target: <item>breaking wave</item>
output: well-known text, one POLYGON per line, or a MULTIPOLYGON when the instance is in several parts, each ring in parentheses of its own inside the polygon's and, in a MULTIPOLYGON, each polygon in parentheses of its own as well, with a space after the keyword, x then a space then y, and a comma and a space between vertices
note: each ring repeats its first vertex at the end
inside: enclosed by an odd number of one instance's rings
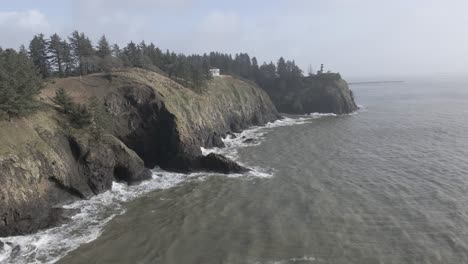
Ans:
MULTIPOLYGON (((71 221, 60 226, 42 231, 29 235, 0 238, 4 245, 0 250, 0 264, 53 263, 64 257, 68 253, 76 249, 82 244, 91 242, 101 235, 106 224, 116 216, 125 213, 125 203, 152 191, 171 188, 188 181, 203 180, 208 176, 216 175, 211 173, 198 173, 186 174, 169 172, 156 168, 153 172, 152 179, 135 186, 129 186, 123 183, 113 183, 112 189, 86 200, 77 201, 63 207, 67 209, 76 209, 80 212, 71 217, 71 221)), ((225 155, 250 169, 248 173, 223 175, 225 177, 258 177, 265 178, 272 177, 274 173, 271 169, 250 166, 239 161, 238 149, 257 145, 261 143, 266 134, 276 127, 289 126, 309 123, 314 119, 326 116, 335 116, 331 114, 322 114, 314 113, 309 115, 288 117, 267 124, 261 127, 253 127, 242 132, 229 136, 223 140, 226 146, 225 148, 202 149, 203 155, 213 152, 225 155)))

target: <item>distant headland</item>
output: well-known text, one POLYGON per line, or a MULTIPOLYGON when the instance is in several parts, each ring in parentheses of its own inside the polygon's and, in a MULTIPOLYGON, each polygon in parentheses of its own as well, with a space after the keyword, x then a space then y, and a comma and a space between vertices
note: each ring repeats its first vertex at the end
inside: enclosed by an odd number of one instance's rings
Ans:
POLYGON ((350 85, 361 84, 375 84, 392 83, 403 83, 406 81, 398 80, 392 80, 388 81, 389 80, 385 81, 369 81, 355 82, 351 82, 347 83, 350 85))

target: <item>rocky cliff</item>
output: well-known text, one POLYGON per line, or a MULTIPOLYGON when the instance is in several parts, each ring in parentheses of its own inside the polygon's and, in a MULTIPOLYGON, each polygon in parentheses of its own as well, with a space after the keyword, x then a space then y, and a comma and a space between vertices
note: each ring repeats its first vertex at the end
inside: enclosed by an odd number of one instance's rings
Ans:
POLYGON ((60 222, 62 211, 57 207, 64 203, 98 194, 110 188, 114 179, 121 180, 132 183, 149 178, 151 174, 139 157, 116 138, 111 135, 107 135, 98 141, 92 139, 87 135, 72 129, 65 129, 59 124, 64 120, 51 108, 44 105, 40 111, 26 119, 18 120, 14 122, 0 122, 0 236, 28 233, 38 229, 48 227, 60 222), (125 170, 125 175, 119 174, 121 170, 125 170))
POLYGON ((215 77, 201 93, 196 93, 157 73, 134 69, 129 71, 114 72, 111 79, 101 74, 92 75, 81 78, 75 77, 50 81, 40 96, 41 109, 31 116, 10 122, 0 120, 0 236, 23 234, 56 225, 63 220, 63 211, 59 206, 77 199, 84 199, 110 189, 113 181, 124 181, 130 184, 149 178, 151 174, 149 169, 157 165, 165 169, 182 171, 207 170, 223 172, 242 171, 243 168, 221 156, 215 155, 203 156, 199 147, 223 146, 221 137, 232 131, 239 131, 252 125, 261 125, 280 117, 265 92, 253 85, 229 76, 215 77), (112 120, 111 125, 102 138, 96 139, 83 130, 78 130, 70 127, 65 116, 58 111, 50 99, 60 87, 66 89, 75 102, 83 103, 93 96, 100 98, 112 120))
POLYGON ((357 110, 358 108, 354 100, 354 96, 347 83, 339 74, 331 73, 323 73, 325 74, 315 75, 303 78, 303 84, 301 89, 292 90, 287 87, 284 90, 278 89, 269 90, 268 92, 278 110, 283 113, 296 114, 305 114, 317 112, 323 113, 347 114, 357 110))

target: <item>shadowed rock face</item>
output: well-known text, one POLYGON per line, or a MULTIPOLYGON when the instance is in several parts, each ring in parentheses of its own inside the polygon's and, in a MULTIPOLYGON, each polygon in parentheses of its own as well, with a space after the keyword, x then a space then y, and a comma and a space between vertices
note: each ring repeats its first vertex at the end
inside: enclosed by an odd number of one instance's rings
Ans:
POLYGON ((130 184, 152 177, 150 171, 144 167, 143 161, 131 150, 113 136, 108 135, 99 140, 91 139, 84 134, 79 136, 72 131, 65 132, 58 124, 54 124, 55 113, 51 111, 38 113, 26 120, 21 120, 12 124, 0 123, 2 134, 8 141, 2 141, 0 155, 0 236, 4 236, 28 233, 62 223, 67 218, 63 216, 64 210, 56 207, 75 200, 86 198, 105 191, 111 187, 113 180, 118 180, 115 174, 115 168, 125 168, 127 176, 123 179, 130 184))
POLYGON ((348 114, 358 110, 352 91, 349 88, 347 83, 337 74, 323 74, 304 78, 304 88, 302 89, 292 91, 287 89, 283 91, 275 90, 269 92, 270 95, 278 110, 283 113, 295 114, 322 113, 348 114))
POLYGON ((0 120, 0 237, 29 233, 59 224, 67 220, 67 212, 57 207, 70 202, 90 197, 110 189, 113 181, 122 181, 133 184, 151 177, 149 169, 157 165, 165 169, 187 172, 198 170, 226 173, 240 173, 247 169, 220 155, 203 156, 200 147, 223 147, 221 138, 232 131, 237 132, 252 125, 260 125, 281 118, 265 92, 253 85, 231 77, 219 77, 211 81, 202 94, 198 94, 158 74, 142 70, 130 70, 114 73, 111 83, 100 74, 77 78, 58 79, 47 85, 40 96, 42 104, 41 110, 29 117, 9 122, 0 120), (86 131, 70 129, 66 117, 55 109, 50 101, 58 87, 64 87, 76 102, 85 103, 92 95, 101 99, 112 118, 112 126, 101 139, 94 139, 86 131))
POLYGON ((207 86, 203 93, 198 94, 158 74, 141 70, 135 70, 131 72, 116 73, 112 78, 115 82, 113 92, 105 97, 105 103, 108 110, 114 117, 114 133, 128 146, 141 156, 148 168, 157 165, 165 169, 180 171, 209 170, 210 166, 206 163, 199 163, 199 158, 202 154, 200 148, 223 147, 222 137, 229 133, 239 131, 253 125, 263 125, 280 117, 267 94, 256 86, 228 76, 214 78, 207 86))

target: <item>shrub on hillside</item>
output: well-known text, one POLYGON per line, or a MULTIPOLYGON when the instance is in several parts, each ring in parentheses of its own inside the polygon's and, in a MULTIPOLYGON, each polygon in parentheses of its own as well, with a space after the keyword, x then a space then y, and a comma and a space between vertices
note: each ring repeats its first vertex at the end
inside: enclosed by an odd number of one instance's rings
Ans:
POLYGON ((52 101, 60 107, 63 113, 69 117, 70 122, 74 127, 79 128, 83 128, 87 127, 91 124, 92 120, 92 116, 91 112, 88 107, 88 106, 81 104, 74 103, 72 99, 68 94, 63 88, 59 88, 56 93, 52 101))
POLYGON ((83 128, 87 127, 91 124, 91 120, 92 116, 91 113, 86 105, 79 104, 75 104, 69 114, 70 120, 72 124, 73 125, 78 128, 83 128))
POLYGON ((72 109, 74 104, 72 101, 71 97, 66 93, 65 89, 61 87, 56 92, 56 94, 54 98, 52 98, 52 101, 56 104, 61 107, 62 111, 66 114, 67 114, 72 111, 72 109))

